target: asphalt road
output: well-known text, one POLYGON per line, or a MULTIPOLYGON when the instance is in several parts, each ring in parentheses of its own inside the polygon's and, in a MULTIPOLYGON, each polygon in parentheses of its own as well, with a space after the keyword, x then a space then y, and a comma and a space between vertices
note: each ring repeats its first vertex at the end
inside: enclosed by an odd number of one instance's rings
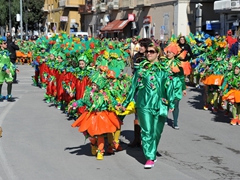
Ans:
MULTIPOLYGON (((31 77, 35 71, 31 66, 25 65, 19 65, 20 73, 18 76, 19 84, 13 84, 13 95, 16 99, 16 102, 7 102, 5 101, 0 103, 0 125, 3 129, 3 136, 0 140, 0 180, 90 180, 94 179, 103 180, 146 180, 195 180, 224 180, 226 179, 231 180, 240 179, 240 126, 233 126, 229 125, 230 117, 224 117, 222 112, 215 114, 209 111, 203 111, 202 106, 201 91, 190 87, 187 91, 187 96, 183 98, 180 104, 180 113, 179 124, 180 130, 173 129, 170 125, 166 125, 158 148, 159 156, 154 168, 146 171, 143 167, 145 160, 141 148, 128 148, 126 144, 133 140, 133 122, 134 116, 130 115, 125 118, 122 128, 121 140, 124 150, 111 156, 105 155, 103 161, 98 161, 91 155, 89 142, 85 141, 84 137, 77 129, 70 127, 74 120, 68 120, 65 114, 43 101, 44 90, 32 86, 31 77)), ((6 95, 6 84, 3 85, 3 95, 6 95)), ((169 115, 170 120, 173 116, 169 115)))

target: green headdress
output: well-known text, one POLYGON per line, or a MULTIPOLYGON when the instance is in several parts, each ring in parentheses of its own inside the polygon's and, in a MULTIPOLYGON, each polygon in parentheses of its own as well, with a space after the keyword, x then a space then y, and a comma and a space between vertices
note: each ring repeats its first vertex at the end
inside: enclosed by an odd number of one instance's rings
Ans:
POLYGON ((238 60, 238 56, 231 56, 229 60, 229 63, 235 64, 234 63, 238 60))
POLYGON ((110 50, 109 54, 110 56, 110 58, 116 59, 121 58, 122 54, 122 51, 119 49, 113 49, 115 50, 110 50))
POLYGON ((105 78, 103 74, 99 74, 101 73, 97 71, 95 71, 93 76, 90 77, 90 78, 92 82, 97 84, 99 88, 99 90, 104 88, 107 84, 107 78, 105 78))
POLYGON ((59 56, 64 60, 66 60, 66 56, 63 52, 59 52, 58 55, 59 56))
POLYGON ((109 67, 109 70, 111 70, 115 72, 115 78, 118 78, 122 70, 120 68, 114 67, 109 67))
POLYGON ((59 53, 55 50, 57 49, 51 48, 50 53, 51 54, 52 54, 56 57, 58 54, 59 53))
POLYGON ((240 69, 240 61, 239 61, 235 63, 235 67, 239 67, 240 69))
POLYGON ((81 55, 77 58, 79 62, 80 61, 84 61, 87 65, 89 62, 89 61, 86 55, 83 54, 81 55))

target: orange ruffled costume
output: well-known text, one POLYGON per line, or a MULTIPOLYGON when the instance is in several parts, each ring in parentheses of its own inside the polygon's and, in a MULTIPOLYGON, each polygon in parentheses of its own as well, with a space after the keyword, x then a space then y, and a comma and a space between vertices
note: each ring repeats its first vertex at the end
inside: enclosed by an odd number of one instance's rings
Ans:
POLYGON ((201 80, 204 85, 218 85, 218 86, 222 85, 223 79, 224 78, 223 75, 215 75, 211 74, 213 75, 208 76, 205 78, 201 80))
POLYGON ((187 61, 181 61, 181 65, 184 71, 184 75, 188 76, 189 75, 191 74, 192 69, 191 64, 187 61))
POLYGON ((88 132, 90 136, 102 135, 106 133, 112 133, 119 129, 121 123, 118 118, 114 112, 105 111, 95 112, 91 112, 85 111, 72 125, 72 127, 79 127, 78 131, 83 132, 87 131, 88 132))
POLYGON ((226 100, 232 103, 240 103, 240 90, 231 89, 228 93, 223 96, 222 99, 224 102, 226 100))

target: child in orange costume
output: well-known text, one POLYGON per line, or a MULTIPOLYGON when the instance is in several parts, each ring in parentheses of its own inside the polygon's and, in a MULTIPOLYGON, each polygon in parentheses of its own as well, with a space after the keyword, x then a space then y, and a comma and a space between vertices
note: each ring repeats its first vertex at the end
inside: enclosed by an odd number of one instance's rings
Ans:
POLYGON ((228 84, 230 91, 225 94, 222 99, 225 100, 227 100, 233 104, 235 105, 232 108, 232 110, 233 118, 230 123, 232 125, 236 125, 236 124, 240 125, 240 62, 237 62, 235 65, 234 71, 232 76, 229 76, 228 84))
POLYGON ((68 109, 80 107, 86 104, 86 110, 72 125, 72 127, 79 127, 79 131, 84 133, 86 135, 90 136, 89 140, 91 141, 92 154, 94 155, 97 154, 97 160, 102 160, 104 152, 104 135, 108 133, 113 133, 120 128, 120 122, 118 118, 114 112, 108 111, 109 106, 112 105, 115 107, 117 106, 117 102, 110 94, 109 90, 104 88, 108 81, 100 74, 97 71, 91 79, 92 83, 91 87, 87 87, 84 94, 84 97, 70 104, 68 109), (97 153, 94 153, 94 150, 96 150, 97 153), (97 149, 95 146, 97 143, 97 149))

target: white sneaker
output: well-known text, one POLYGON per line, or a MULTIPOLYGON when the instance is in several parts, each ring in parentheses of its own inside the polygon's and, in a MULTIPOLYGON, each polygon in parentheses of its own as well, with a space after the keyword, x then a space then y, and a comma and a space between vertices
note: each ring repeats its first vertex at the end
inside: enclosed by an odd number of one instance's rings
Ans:
POLYGON ((179 130, 179 127, 178 126, 174 126, 174 129, 179 130))

